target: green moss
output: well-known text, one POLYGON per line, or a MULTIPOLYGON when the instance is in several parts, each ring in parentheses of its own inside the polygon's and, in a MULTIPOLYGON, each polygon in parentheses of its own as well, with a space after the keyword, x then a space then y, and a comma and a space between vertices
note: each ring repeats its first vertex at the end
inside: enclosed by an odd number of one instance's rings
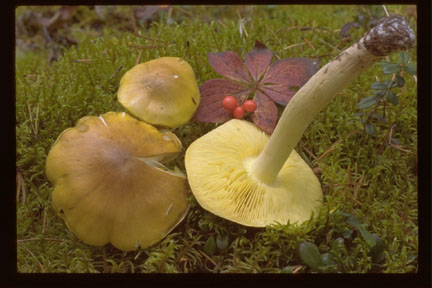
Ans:
MULTIPOLYGON (((319 174, 324 192, 325 206, 316 218, 301 225, 276 225, 261 229, 244 227, 215 216, 202 209, 193 198, 191 210, 184 221, 169 235, 159 243, 147 249, 124 253, 109 245, 103 248, 85 245, 72 234, 51 207, 50 196, 53 188, 45 176, 45 160, 50 148, 60 133, 85 115, 98 115, 110 111, 124 111, 115 98, 121 76, 136 63, 139 52, 141 62, 164 56, 184 57, 193 67, 199 84, 218 76, 208 64, 207 53, 230 50, 242 56, 252 48, 256 39, 263 42, 279 57, 321 57, 322 63, 326 63, 339 53, 332 46, 342 49, 350 45, 365 32, 361 28, 352 30, 352 39, 342 42, 338 31, 344 24, 353 20, 357 12, 357 6, 284 6, 279 8, 250 6, 182 7, 173 9, 171 16, 162 11, 149 26, 143 25, 136 35, 117 29, 125 23, 106 19, 103 30, 94 30, 89 28, 97 18, 90 7, 79 7, 76 16, 78 24, 63 29, 72 29, 78 44, 64 51, 64 55, 50 65, 46 60, 48 53, 42 49, 17 48, 16 57, 16 104, 17 166, 25 191, 21 190, 17 205, 18 272, 260 272, 279 273, 284 267, 301 265, 301 272, 310 272, 298 253, 299 244, 308 241, 316 244, 321 253, 331 253, 335 258, 339 272, 372 272, 401 273, 417 271, 418 236, 417 219, 417 137, 416 84, 410 76, 399 97, 399 105, 387 108, 387 122, 395 124, 392 135, 397 138, 404 151, 386 145, 388 126, 379 126, 374 137, 367 136, 353 116, 358 101, 372 93, 369 88, 376 75, 381 75, 379 65, 372 67, 341 93, 315 118, 296 149, 319 174), (378 235, 384 242, 383 262, 375 263, 370 255, 371 249, 358 231, 352 228, 338 211, 356 215, 369 231, 378 235), (209 237, 228 237, 228 247, 217 248, 212 256, 206 255, 204 245, 209 237), (310 30, 301 31, 298 27, 314 27, 310 30), (245 28, 240 36, 239 29, 240 22, 245 28), (292 46, 301 42, 301 46, 292 46)), ((191 123, 172 130, 181 140, 185 149, 197 138, 214 128, 214 124, 191 123)), ((184 152, 172 164, 184 171, 184 152)), ((390 12, 404 14, 404 6, 388 6, 390 12)), ((20 7, 16 15, 26 15, 26 7, 20 7)), ((396 55, 390 57, 390 61, 397 61, 396 55)), ((56 7, 51 7, 44 12, 54 11, 56 7)), ((411 58, 417 59, 413 48, 411 58)), ((30 41, 42 41, 35 36, 30 41)))

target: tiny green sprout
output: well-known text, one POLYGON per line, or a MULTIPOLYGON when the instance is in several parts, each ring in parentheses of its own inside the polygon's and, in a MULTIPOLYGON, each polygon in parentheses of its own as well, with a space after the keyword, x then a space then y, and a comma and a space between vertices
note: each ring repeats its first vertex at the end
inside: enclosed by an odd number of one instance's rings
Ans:
POLYGON ((208 254, 209 256, 213 255, 216 249, 216 242, 213 236, 212 236, 208 238, 204 246, 204 252, 208 254))

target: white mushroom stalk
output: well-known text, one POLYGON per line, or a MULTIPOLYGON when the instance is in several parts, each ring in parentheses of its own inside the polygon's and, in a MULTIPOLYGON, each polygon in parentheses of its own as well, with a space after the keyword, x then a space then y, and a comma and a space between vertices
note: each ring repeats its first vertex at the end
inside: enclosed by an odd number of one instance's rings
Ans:
POLYGON ((274 131, 264 149, 251 165, 251 173, 261 181, 268 184, 274 181, 282 167, 301 138, 305 130, 313 119, 331 100, 363 71, 385 56, 397 51, 411 48, 415 40, 415 36, 413 31, 401 16, 393 15, 383 19, 362 38, 353 45, 342 52, 334 59, 322 68, 298 91, 285 108, 281 117, 274 131))

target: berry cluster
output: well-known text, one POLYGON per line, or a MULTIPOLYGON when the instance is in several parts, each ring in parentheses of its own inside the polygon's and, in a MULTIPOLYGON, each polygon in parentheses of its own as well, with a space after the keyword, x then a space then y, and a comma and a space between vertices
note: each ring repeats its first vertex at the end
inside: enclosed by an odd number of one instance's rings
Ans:
POLYGON ((253 100, 248 100, 244 101, 242 105, 240 106, 236 98, 232 96, 225 96, 222 101, 222 106, 228 111, 232 113, 234 117, 238 119, 242 119, 245 115, 246 112, 253 112, 256 110, 257 106, 256 102, 253 100))

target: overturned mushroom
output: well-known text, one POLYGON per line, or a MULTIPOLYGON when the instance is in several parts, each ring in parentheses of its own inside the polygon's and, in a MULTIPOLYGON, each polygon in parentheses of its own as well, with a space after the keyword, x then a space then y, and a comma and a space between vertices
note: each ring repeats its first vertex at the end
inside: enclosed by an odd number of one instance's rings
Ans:
POLYGON ((336 58, 320 69, 295 95, 287 105, 270 139, 252 124, 242 120, 231 120, 193 142, 186 151, 185 162, 189 183, 193 193, 202 207, 217 215, 247 226, 262 227, 273 223, 302 222, 310 218, 313 212, 317 212, 322 203, 322 191, 318 180, 311 170, 294 150, 304 131, 312 120, 337 94, 363 71, 384 56, 396 51, 409 48, 413 45, 415 38, 413 31, 401 16, 392 16, 383 19, 359 41, 339 54, 336 58))
POLYGON ((185 60, 175 57, 162 57, 135 66, 124 74, 120 82, 120 86, 118 92, 118 100, 131 114, 148 123, 173 128, 187 123, 192 117, 200 103, 200 95, 199 90, 192 67, 185 60))
POLYGON ((58 138, 51 149, 47 158, 46 171, 48 178, 54 186, 52 197, 52 204, 59 216, 64 219, 69 229, 79 238, 88 244, 100 246, 111 242, 115 247, 126 251, 149 246, 159 241, 175 227, 185 216, 189 207, 185 175, 178 170, 171 171, 162 164, 176 157, 183 147, 178 138, 170 132, 161 132, 155 128, 124 113, 109 112, 98 117, 90 115, 79 120, 75 127, 66 129, 58 138))

